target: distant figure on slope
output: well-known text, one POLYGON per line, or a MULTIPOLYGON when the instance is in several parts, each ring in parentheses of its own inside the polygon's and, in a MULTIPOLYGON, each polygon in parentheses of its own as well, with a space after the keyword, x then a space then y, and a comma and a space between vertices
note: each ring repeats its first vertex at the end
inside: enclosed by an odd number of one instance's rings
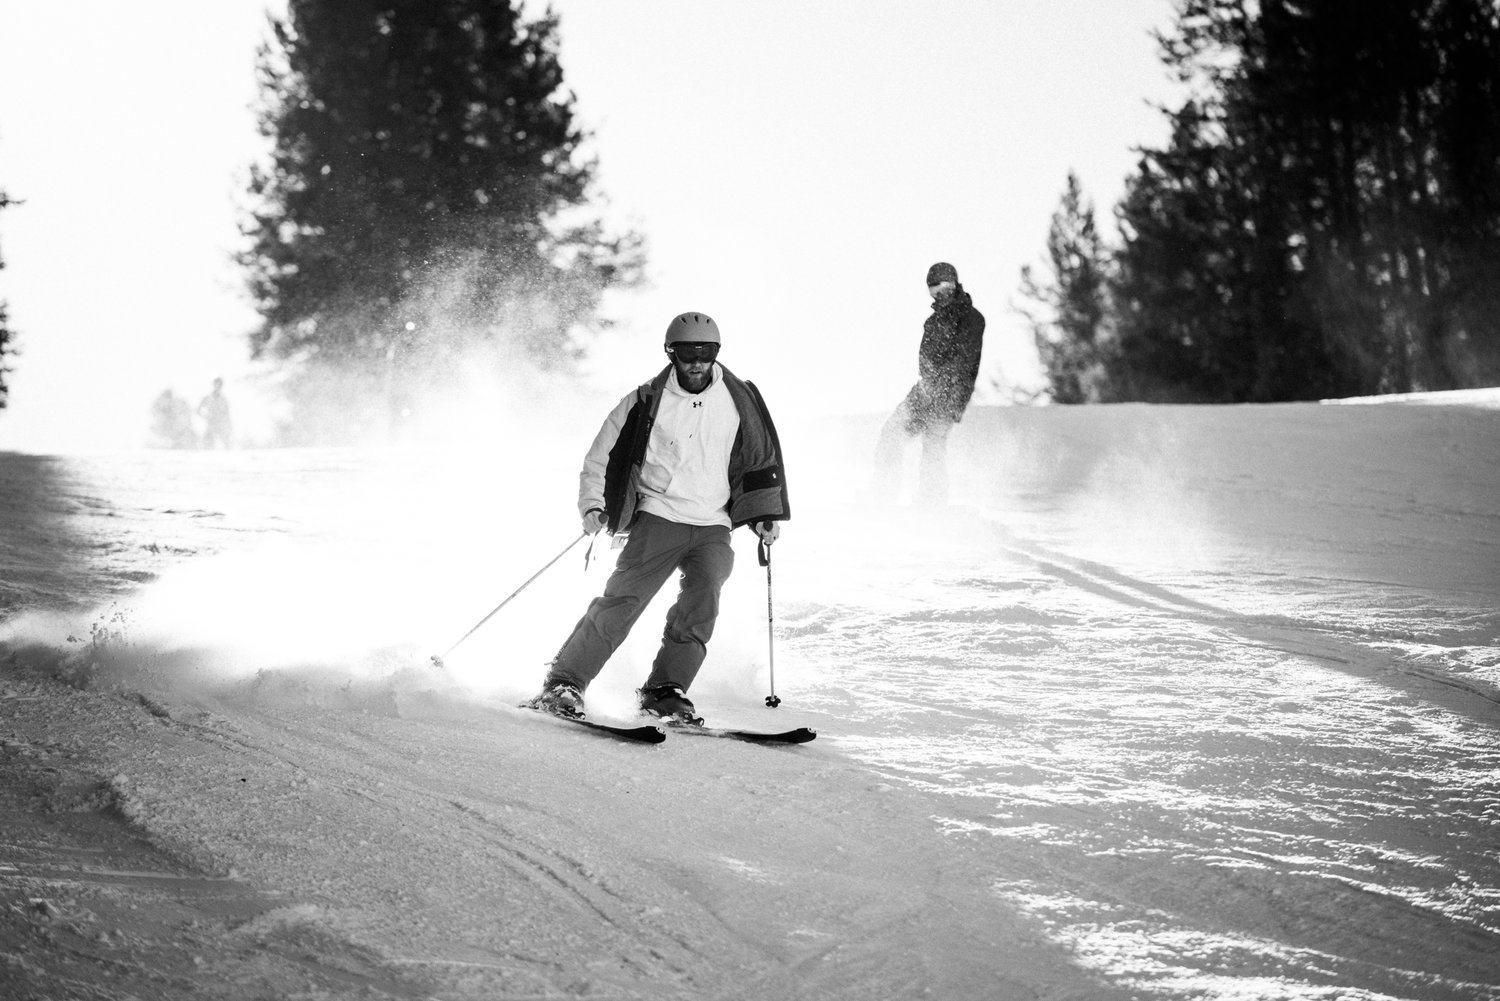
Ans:
POLYGON ((979 371, 985 321, 958 280, 955 266, 939 261, 927 271, 927 287, 933 302, 931 315, 925 320, 919 352, 919 379, 883 427, 876 450, 876 500, 892 503, 899 489, 904 449, 909 438, 921 436, 922 444, 918 498, 926 504, 946 504, 948 484, 946 465, 947 438, 954 424, 959 423, 972 396, 979 371))
POLYGON ((215 378, 210 393, 201 400, 197 409, 197 414, 204 422, 204 429, 201 440, 201 447, 211 449, 218 444, 227 449, 231 447, 232 425, 228 401, 222 392, 223 382, 222 378, 215 378))
POLYGON ((583 717, 583 692, 626 637, 642 611, 674 572, 681 570, 679 597, 668 613, 661 645, 648 678, 637 694, 643 714, 697 722, 694 706, 686 695, 705 658, 718 613, 720 592, 733 567, 732 528, 750 524, 765 546, 773 544, 790 512, 779 441, 760 391, 716 362, 722 339, 715 321, 700 312, 677 315, 667 327, 664 346, 671 364, 622 399, 609 414, 583 461, 578 502, 584 533, 595 534, 602 529, 627 538, 602 596, 593 600, 549 666, 542 690, 528 705, 561 716, 583 717))
POLYGON ((196 447, 197 437, 194 430, 192 412, 189 402, 176 394, 172 389, 167 388, 157 397, 152 406, 152 428, 153 442, 156 446, 179 449, 196 447))

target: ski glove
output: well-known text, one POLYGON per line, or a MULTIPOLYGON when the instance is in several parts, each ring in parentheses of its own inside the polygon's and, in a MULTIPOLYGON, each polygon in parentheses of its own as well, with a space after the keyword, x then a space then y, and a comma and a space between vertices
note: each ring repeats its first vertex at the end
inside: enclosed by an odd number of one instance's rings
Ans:
POLYGON ((755 524, 753 528, 763 544, 767 546, 772 545, 780 536, 780 523, 776 521, 762 521, 755 524))
POLYGON ((596 534, 604 528, 606 524, 605 514, 601 509, 593 508, 584 514, 582 520, 583 533, 591 536, 596 534))

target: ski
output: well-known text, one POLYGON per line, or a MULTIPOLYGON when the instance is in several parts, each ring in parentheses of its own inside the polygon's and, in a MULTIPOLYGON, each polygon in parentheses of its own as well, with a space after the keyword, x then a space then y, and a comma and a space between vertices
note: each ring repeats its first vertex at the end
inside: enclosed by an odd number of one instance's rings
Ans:
POLYGON ((797 744, 809 742, 816 738, 816 732, 809 728, 804 727, 783 731, 763 731, 712 727, 700 724, 668 723, 668 727, 673 731, 689 734, 738 740, 755 743, 778 743, 797 744))
POLYGON ((555 717, 570 723, 575 723, 593 730, 632 741, 646 743, 660 743, 665 741, 666 735, 660 728, 648 725, 638 726, 622 726, 602 723, 586 719, 555 717))
POLYGON ((650 743, 660 743, 666 740, 666 734, 658 727, 649 725, 633 726, 613 725, 582 718, 562 716, 524 705, 521 708, 530 710, 540 716, 560 722, 577 725, 604 734, 635 742, 650 743))

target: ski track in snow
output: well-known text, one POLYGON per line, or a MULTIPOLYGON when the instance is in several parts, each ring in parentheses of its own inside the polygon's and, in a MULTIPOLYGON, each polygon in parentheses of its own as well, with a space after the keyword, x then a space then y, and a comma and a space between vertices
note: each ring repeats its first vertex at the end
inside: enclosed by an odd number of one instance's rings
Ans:
MULTIPOLYGON (((654 751, 568 733, 508 709, 582 603, 543 584, 507 616, 537 635, 516 672, 478 692, 422 674, 410 635, 450 635, 475 591, 500 596, 549 554, 536 538, 483 539, 496 494, 425 475, 439 460, 311 453, 56 460, 0 455, 7 509, 5 624, 57 607, 73 640, 34 647, 0 634, 17 652, 3 674, 5 765, 79 810, 103 797, 169 852, 175 878, 209 897, 235 882, 227 940, 258 947, 173 959, 166 932, 135 944, 186 984, 293 984, 306 993, 455 997, 970 997, 1308 999, 1500 998, 1500 412, 1455 408, 1291 406, 1262 408, 1094 408, 973 412, 953 439, 954 507, 935 511, 857 503, 868 421, 817 437, 786 427, 797 515, 776 552, 778 725, 813 725, 820 740, 792 751, 678 739, 654 751), (172 568, 234 557, 269 541, 332 555, 301 568, 315 605, 320 581, 373 583, 384 565, 404 594, 386 605, 315 619, 313 637, 332 651, 287 664, 254 660, 229 682, 200 679, 217 661, 211 636, 164 637, 136 596, 171 591, 172 568), (350 496, 383 498, 369 520, 351 519, 350 496), (435 542, 435 509, 467 554, 435 542), (76 771, 108 778, 102 792, 58 778, 76 771), (354 661, 328 631, 366 640, 354 661), (287 958, 300 950, 320 958, 312 972, 287 958), (431 532, 392 536, 417 515, 431 532), (349 552, 381 547, 369 571, 349 552)), ((700 685, 718 723, 762 722, 765 665, 753 624, 724 623, 700 685)), ((0 888, 31 923, 91 928, 41 892, 22 860, 0 867, 0 888)), ((744 551, 725 603, 764 607, 765 581, 744 551)), ((601 702, 618 706, 633 676, 623 665, 600 678, 601 702)), ((256 593, 223 596, 274 634, 256 593)), ((63 981, 66 963, 18 946, 15 954, 63 981)), ((467 653, 471 667, 494 655, 493 632, 467 653)))

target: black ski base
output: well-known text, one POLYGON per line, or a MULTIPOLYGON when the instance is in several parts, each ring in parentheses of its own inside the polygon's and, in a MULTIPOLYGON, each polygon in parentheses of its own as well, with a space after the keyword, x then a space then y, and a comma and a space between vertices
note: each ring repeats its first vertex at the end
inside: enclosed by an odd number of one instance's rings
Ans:
POLYGON ((755 743, 775 743, 798 744, 809 742, 816 738, 816 732, 806 727, 776 732, 712 727, 698 724, 668 723, 668 727, 673 731, 688 734, 737 740, 755 743))
POLYGON ((650 743, 660 743, 665 741, 667 735, 659 728, 651 725, 631 726, 612 725, 578 717, 568 717, 555 714, 523 704, 521 708, 529 709, 543 717, 563 723, 573 724, 600 733, 635 742, 650 743))
POLYGON ((714 727, 664 718, 658 718, 659 725, 644 724, 635 726, 604 723, 582 717, 561 716, 523 702, 520 707, 550 720, 575 725, 602 734, 630 741, 655 744, 665 742, 668 730, 685 734, 737 740, 754 743, 773 744, 802 744, 816 739, 816 732, 805 727, 782 731, 764 731, 714 727))

